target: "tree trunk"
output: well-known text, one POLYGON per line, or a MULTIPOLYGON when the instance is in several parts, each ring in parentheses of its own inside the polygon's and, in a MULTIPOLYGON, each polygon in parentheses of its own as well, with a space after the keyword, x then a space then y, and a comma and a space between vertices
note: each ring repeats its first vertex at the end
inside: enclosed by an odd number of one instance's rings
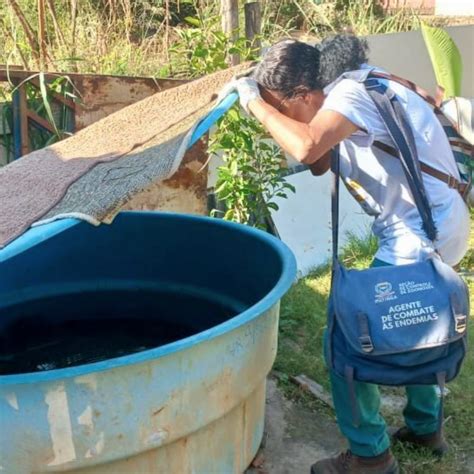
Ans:
MULTIPOLYGON (((222 26, 223 32, 234 42, 238 39, 239 35, 239 21, 238 0, 221 0, 221 4, 222 26)), ((237 54, 231 54, 230 59, 231 65, 236 65, 240 63, 240 56, 237 54)))
POLYGON ((246 37, 249 45, 252 49, 257 57, 260 55, 261 43, 260 35, 261 33, 261 7, 259 1, 255 1, 244 5, 245 15, 245 27, 246 37))

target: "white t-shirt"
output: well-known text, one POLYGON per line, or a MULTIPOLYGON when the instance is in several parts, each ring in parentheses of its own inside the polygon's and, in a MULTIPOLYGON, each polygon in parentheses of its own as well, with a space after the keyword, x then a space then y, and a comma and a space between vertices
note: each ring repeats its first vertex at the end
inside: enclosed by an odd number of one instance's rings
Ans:
MULTIPOLYGON (((390 264, 400 265, 423 260, 434 251, 433 244, 427 238, 422 228, 422 222, 410 192, 400 161, 371 145, 376 140, 394 146, 374 104, 362 84, 350 79, 344 79, 324 91, 328 94, 321 110, 333 110, 343 115, 361 129, 341 143, 341 174, 360 185, 375 201, 373 232, 379 239, 379 249, 375 257, 390 264)), ((454 265, 460 261, 468 249, 470 219, 467 207, 458 192, 432 176, 423 173, 423 179, 438 232, 438 239, 435 243, 440 255, 447 264, 454 265)), ((398 83, 388 81, 391 89, 396 93, 410 120, 420 160, 435 168, 460 179, 451 149, 443 129, 431 108, 422 98, 398 83)))

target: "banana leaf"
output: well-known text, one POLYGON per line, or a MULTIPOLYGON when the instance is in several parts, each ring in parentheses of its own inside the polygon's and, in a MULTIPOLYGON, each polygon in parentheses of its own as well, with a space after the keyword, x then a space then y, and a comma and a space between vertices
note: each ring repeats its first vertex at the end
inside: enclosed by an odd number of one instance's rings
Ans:
POLYGON ((455 43, 446 31, 440 28, 431 27, 422 22, 421 27, 423 36, 432 64, 438 84, 444 88, 445 92, 445 98, 460 96, 463 71, 462 57, 455 43))

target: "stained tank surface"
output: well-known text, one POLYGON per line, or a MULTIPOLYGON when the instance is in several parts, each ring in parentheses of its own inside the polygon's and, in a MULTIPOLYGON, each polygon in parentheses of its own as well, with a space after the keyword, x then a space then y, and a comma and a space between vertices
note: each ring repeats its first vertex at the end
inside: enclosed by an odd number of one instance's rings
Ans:
POLYGON ((281 241, 254 229, 204 217, 148 212, 122 212, 111 225, 93 227, 86 223, 57 222, 31 230, 0 253, 0 471, 8 473, 65 472, 98 473, 242 473, 257 452, 263 433, 265 381, 276 355, 279 301, 294 280, 296 270, 293 255, 281 241))

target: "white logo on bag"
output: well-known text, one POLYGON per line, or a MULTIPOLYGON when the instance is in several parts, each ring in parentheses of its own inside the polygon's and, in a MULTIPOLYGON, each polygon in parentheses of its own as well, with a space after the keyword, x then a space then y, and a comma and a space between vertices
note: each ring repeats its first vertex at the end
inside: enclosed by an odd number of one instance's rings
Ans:
POLYGON ((422 291, 426 291, 434 289, 434 288, 431 282, 423 282, 417 283, 414 281, 406 281, 399 284, 399 288, 400 294, 408 294, 422 291))
POLYGON ((378 303, 393 300, 397 298, 392 288, 392 284, 389 282, 382 282, 375 285, 375 303, 378 303))

